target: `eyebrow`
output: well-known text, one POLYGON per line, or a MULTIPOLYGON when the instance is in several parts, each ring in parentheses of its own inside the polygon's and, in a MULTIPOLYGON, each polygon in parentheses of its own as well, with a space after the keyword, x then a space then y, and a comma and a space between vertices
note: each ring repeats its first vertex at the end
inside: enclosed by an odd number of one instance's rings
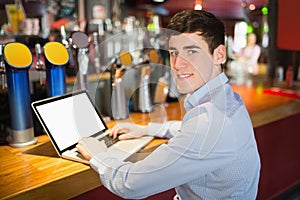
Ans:
MULTIPOLYGON (((187 49, 203 49, 201 47, 194 45, 188 45, 190 46, 186 46, 182 48, 186 50, 187 49)), ((169 47, 169 50, 178 50, 174 47, 169 47)))
POLYGON ((189 45, 191 46, 186 46, 182 48, 185 49, 196 49, 194 48, 199 49, 203 49, 201 47, 194 45, 189 45))
POLYGON ((178 50, 174 47, 169 47, 169 50, 178 50))

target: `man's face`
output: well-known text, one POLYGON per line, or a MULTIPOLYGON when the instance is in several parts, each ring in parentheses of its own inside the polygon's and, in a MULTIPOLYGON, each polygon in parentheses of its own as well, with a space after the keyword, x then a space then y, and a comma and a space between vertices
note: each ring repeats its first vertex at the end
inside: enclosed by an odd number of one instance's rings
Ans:
POLYGON ((208 44, 204 40, 202 36, 200 36, 196 33, 182 33, 182 34, 170 37, 169 43, 170 63, 173 74, 177 84, 178 91, 183 94, 187 94, 193 92, 202 86, 208 81, 215 76, 215 72, 216 68, 213 62, 213 57, 210 53, 208 48, 208 44))

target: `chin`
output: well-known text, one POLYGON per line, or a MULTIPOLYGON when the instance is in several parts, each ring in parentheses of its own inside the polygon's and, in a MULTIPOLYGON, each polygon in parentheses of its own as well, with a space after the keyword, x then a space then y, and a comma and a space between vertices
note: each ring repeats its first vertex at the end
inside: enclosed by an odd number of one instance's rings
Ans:
POLYGON ((193 91, 193 89, 191 88, 183 87, 181 88, 177 88, 179 93, 184 95, 187 94, 194 92, 193 91))

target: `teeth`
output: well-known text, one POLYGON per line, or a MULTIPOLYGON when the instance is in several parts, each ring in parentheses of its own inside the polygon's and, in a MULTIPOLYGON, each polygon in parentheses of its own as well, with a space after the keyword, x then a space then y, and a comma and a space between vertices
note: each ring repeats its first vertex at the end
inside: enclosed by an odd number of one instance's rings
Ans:
POLYGON ((178 78, 186 78, 191 76, 193 74, 181 74, 176 76, 178 76, 178 78))

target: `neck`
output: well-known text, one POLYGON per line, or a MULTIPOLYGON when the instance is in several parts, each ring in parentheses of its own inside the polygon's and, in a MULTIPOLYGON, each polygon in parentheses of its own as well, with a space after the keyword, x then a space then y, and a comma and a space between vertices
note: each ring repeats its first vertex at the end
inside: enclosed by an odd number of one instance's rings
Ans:
POLYGON ((219 75, 222 71, 221 65, 214 65, 211 76, 210 80, 211 79, 212 79, 219 75))

